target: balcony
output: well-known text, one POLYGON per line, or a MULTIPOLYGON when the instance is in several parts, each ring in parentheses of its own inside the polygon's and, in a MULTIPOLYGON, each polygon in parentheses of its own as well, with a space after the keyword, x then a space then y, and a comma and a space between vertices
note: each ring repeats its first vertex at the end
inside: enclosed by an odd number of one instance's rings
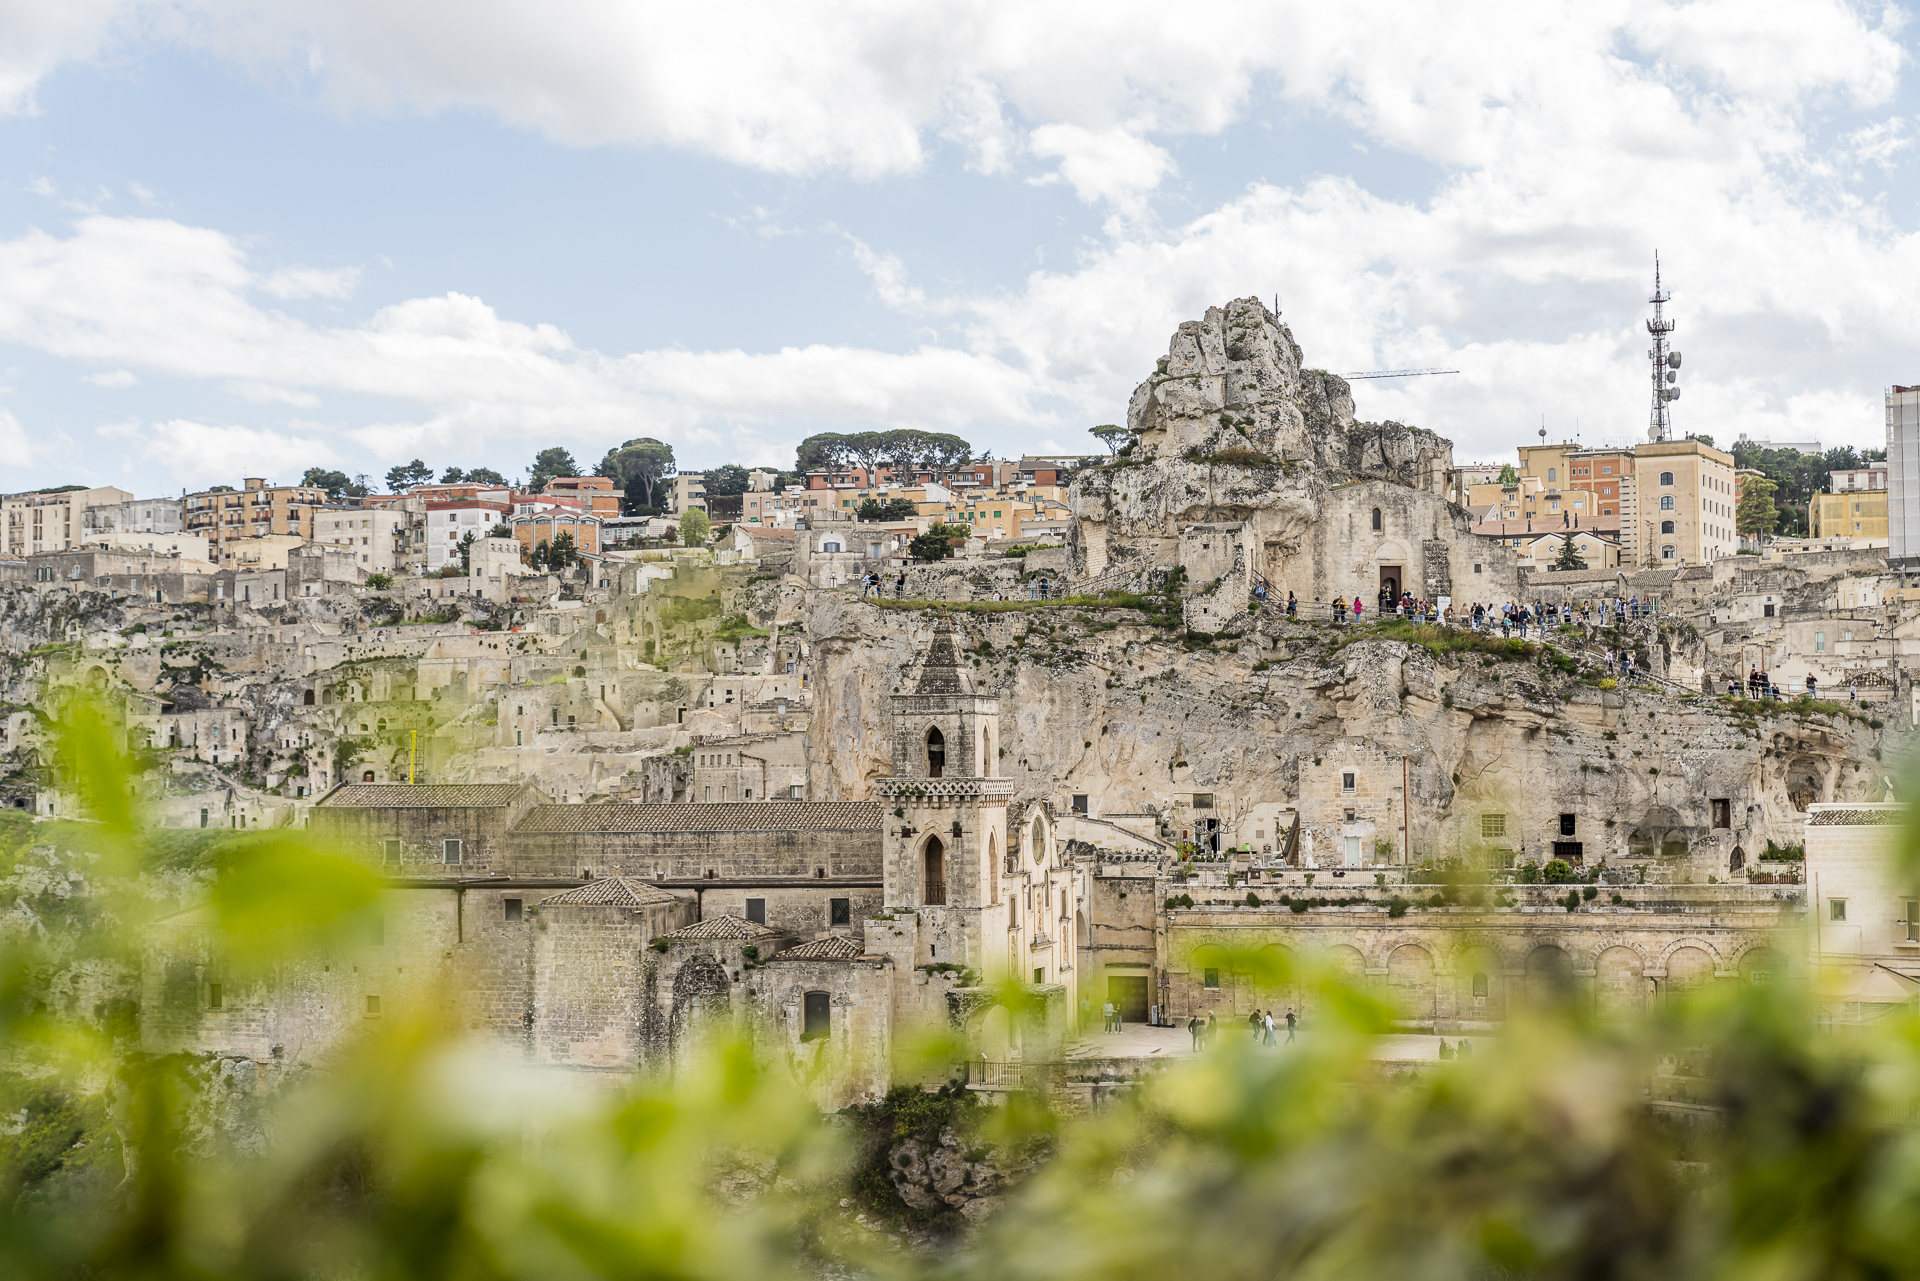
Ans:
POLYGON ((1036 931, 1030 940, 1030 950, 1037 951, 1051 949, 1055 941, 1044 931, 1036 931))

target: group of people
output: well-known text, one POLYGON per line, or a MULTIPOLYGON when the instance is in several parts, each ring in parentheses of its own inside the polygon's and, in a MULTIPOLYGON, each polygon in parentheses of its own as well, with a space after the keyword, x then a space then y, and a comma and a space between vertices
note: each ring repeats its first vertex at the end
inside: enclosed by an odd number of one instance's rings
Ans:
MULTIPOLYGON (((869 571, 861 577, 861 593, 863 597, 871 594, 876 597, 884 596, 884 580, 878 572, 869 571)), ((894 585, 896 599, 904 598, 904 591, 906 584, 906 574, 904 570, 899 573, 894 585)))
POLYGON ((1463 1037, 1456 1046, 1450 1046, 1444 1037, 1439 1041, 1438 1058, 1444 1061, 1472 1057, 1472 1043, 1463 1037))

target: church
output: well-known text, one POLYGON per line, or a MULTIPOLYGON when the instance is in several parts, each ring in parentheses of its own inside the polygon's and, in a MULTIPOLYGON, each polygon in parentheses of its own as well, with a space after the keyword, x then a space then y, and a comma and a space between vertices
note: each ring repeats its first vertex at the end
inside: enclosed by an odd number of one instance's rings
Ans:
POLYGON ((378 911, 355 936, 269 978, 240 974, 193 911, 163 922, 145 968, 142 1040, 154 1051, 185 1050, 320 1063, 373 1020, 438 1019, 544 1067, 603 1074, 682 1070, 714 1035, 748 1038, 770 1062, 786 1065, 824 1109, 881 1097, 897 1078, 896 1043, 958 1031, 984 1057, 1055 1056, 1079 1005, 1074 949, 1088 937, 1086 875, 1067 863, 1044 805, 1010 814, 1014 785, 997 772, 1000 704, 975 690, 943 618, 911 687, 893 696, 893 771, 868 802, 743 801, 726 804, 551 803, 533 783, 465 785, 343 784, 312 807, 309 828, 317 846, 377 868, 387 883, 378 911), (1026 997, 1010 1010, 1004 996, 1009 979, 1026 997))

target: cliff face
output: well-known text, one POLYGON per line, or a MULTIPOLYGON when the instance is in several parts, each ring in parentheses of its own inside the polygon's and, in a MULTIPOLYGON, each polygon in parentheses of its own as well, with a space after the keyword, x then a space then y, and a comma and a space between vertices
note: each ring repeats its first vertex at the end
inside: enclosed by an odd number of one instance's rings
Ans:
MULTIPOLYGON (((1753 715, 1706 698, 1641 689, 1608 691, 1541 656, 1497 657, 1473 651, 1438 658, 1424 647, 1381 638, 1353 641, 1335 627, 1267 620, 1240 637, 1193 650, 1134 611, 956 614, 957 636, 980 688, 997 690, 1003 711, 1001 772, 1016 781, 1016 805, 1088 793, 1095 813, 1171 812, 1191 792, 1212 792, 1222 818, 1249 814, 1258 804, 1331 802, 1323 763, 1360 740, 1399 777, 1402 756, 1413 797, 1411 841, 1417 853, 1460 853, 1479 845, 1481 812, 1506 813, 1526 857, 1547 857, 1560 815, 1575 815, 1591 863, 1688 851, 1684 862, 1665 866, 1704 882, 1738 846, 1750 862, 1767 842, 1798 843, 1802 809, 1809 800, 1878 800, 1886 792, 1877 732, 1850 718, 1753 715), (1711 797, 1731 800, 1729 827, 1712 827, 1711 797)), ((810 740, 810 795, 818 799, 871 799, 873 780, 891 772, 888 697, 929 642, 932 615, 879 609, 823 592, 813 599, 806 626, 814 648, 815 731, 810 740)))
POLYGON ((1127 420, 1135 439, 1122 458, 1078 473, 1068 500, 1076 519, 1070 542, 1070 565, 1082 576, 1171 568, 1178 563, 1180 529, 1196 522, 1243 523, 1260 571, 1270 574, 1301 550, 1308 528, 1325 517, 1330 489, 1353 481, 1385 481, 1442 501, 1452 460, 1450 443, 1432 432, 1399 424, 1356 422, 1352 392, 1346 381, 1324 371, 1301 369, 1302 351, 1285 325, 1257 299, 1248 297, 1208 310, 1202 320, 1180 324, 1155 372, 1132 393, 1127 420))

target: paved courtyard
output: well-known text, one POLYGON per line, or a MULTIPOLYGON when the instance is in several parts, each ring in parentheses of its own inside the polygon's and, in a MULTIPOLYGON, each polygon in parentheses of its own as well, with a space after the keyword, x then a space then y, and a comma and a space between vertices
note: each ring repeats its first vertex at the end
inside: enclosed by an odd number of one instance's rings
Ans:
MULTIPOLYGON (((1127 1024, 1119 1034, 1103 1034, 1096 1026, 1090 1033, 1067 1043, 1066 1056, 1069 1060, 1089 1058, 1143 1059, 1148 1058, 1181 1059, 1193 1057, 1190 1035, 1185 1027, 1165 1028, 1143 1024, 1127 1024)), ((1378 1038, 1373 1057, 1385 1061, 1439 1060, 1440 1036, 1421 1034, 1397 1034, 1378 1038)), ((1221 1023, 1216 1034, 1221 1038, 1250 1038, 1251 1033, 1244 1022, 1233 1024, 1221 1023)), ((1468 1037, 1478 1049, 1489 1049, 1494 1039, 1490 1037, 1468 1037)), ((1276 1053, 1285 1051, 1285 1028, 1276 1030, 1276 1053)), ((1302 1041, 1311 1036, 1311 1029, 1304 1029, 1297 1034, 1302 1041)), ((1458 1045, 1460 1037, 1447 1037, 1450 1045, 1458 1045)))

